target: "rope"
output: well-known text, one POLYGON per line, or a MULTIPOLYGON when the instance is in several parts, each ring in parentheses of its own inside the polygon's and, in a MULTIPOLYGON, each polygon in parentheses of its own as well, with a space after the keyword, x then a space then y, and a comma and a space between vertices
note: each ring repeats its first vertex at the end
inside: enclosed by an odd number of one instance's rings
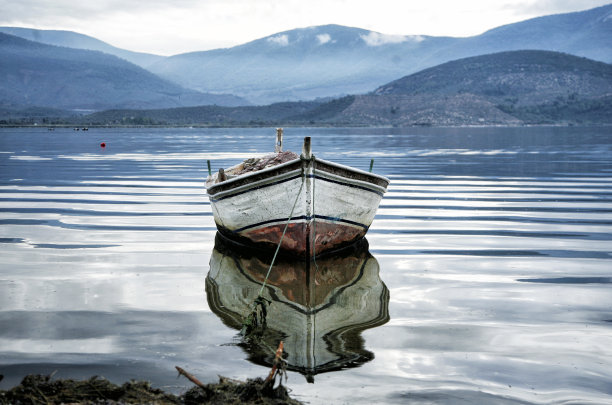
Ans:
MULTIPOLYGON (((315 296, 314 291, 316 288, 316 278, 318 271, 318 266, 316 262, 316 225, 315 196, 315 191, 316 181, 315 170, 316 160, 314 155, 312 155, 312 166, 313 170, 312 185, 312 209, 313 227, 312 250, 312 255, 313 263, 315 267, 315 271, 313 275, 314 280, 310 280, 313 286, 313 296, 315 296)), ((313 328, 316 336, 316 310, 313 314, 313 328)), ((312 341, 313 349, 313 356, 315 356, 315 365, 316 363, 316 352, 315 347, 316 341, 312 341)))
POLYGON ((259 292, 253 303, 253 308, 250 314, 244 319, 242 328, 240 334, 244 337, 250 334, 255 324, 256 327, 260 321, 265 328, 267 312, 266 305, 270 303, 270 302, 262 296, 263 292, 276 259, 293 214, 301 193, 305 182, 305 172, 304 176, 286 224, 280 239, 263 283, 259 292), (258 307, 261 307, 261 313, 258 312, 258 307))
POLYGON ((271 271, 276 259, 282 243, 284 237, 289 225, 290 221, 292 217, 299 198, 305 182, 305 178, 303 178, 301 185, 288 218, 284 229, 278 244, 272 260, 261 288, 259 292, 258 297, 260 297, 265 287, 271 271))
POLYGON ((318 271, 318 266, 316 262, 316 226, 315 203, 315 190, 316 180, 314 175, 315 173, 315 157, 316 156, 312 155, 313 169, 313 176, 312 181, 313 183, 312 202, 313 234, 312 247, 313 257, 312 255, 314 265, 316 270, 318 271))

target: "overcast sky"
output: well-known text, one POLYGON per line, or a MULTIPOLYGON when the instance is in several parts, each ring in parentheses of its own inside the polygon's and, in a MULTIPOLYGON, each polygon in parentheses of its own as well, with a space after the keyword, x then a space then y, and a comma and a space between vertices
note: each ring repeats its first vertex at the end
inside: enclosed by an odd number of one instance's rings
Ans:
POLYGON ((367 29, 385 34, 407 35, 458 36, 476 35, 494 27, 539 16, 584 10, 611 3, 611 0, 0 0, 0 26, 14 26, 44 29, 57 29, 70 30, 89 35, 121 48, 165 55, 232 46, 290 29, 331 23, 367 29))

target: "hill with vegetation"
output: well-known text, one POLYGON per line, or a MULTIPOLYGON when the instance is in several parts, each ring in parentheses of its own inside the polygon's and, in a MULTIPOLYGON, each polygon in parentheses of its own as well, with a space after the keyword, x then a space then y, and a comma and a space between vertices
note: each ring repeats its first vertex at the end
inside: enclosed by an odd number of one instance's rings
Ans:
POLYGON ((142 110, 111 110, 99 112, 83 117, 80 122, 90 125, 197 125, 220 126, 239 126, 243 125, 256 126, 264 126, 282 122, 283 123, 300 124, 304 123, 304 116, 321 106, 321 102, 309 101, 311 102, 296 102, 276 103, 264 106, 247 106, 237 107, 205 106, 185 108, 142 110))
POLYGON ((612 65, 566 54, 546 51, 511 51, 462 59, 446 63, 402 78, 380 87, 372 93, 357 97, 354 103, 334 118, 353 123, 373 122, 385 125, 492 125, 590 123, 612 122, 612 65))

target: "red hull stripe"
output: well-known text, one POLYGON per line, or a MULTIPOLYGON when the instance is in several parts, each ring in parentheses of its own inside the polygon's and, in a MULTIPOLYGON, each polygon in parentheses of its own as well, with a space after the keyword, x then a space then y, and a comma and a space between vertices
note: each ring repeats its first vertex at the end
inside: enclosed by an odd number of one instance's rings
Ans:
MULTIPOLYGON (((368 226, 365 225, 358 222, 340 218, 319 215, 315 215, 314 218, 323 220, 333 222, 339 222, 344 223, 363 228, 367 230, 368 226)), ((231 232, 237 233, 253 228, 274 223, 287 223, 286 219, 282 218, 278 219, 275 219, 264 221, 257 223, 248 225, 231 232)), ((302 220, 307 221, 313 220, 312 216, 299 216, 291 219, 291 223, 302 220)))
MULTIPOLYGON (((281 248, 285 251, 292 252, 300 256, 309 255, 314 253, 310 250, 314 247, 316 254, 343 246, 348 243, 352 243, 365 235, 366 230, 342 224, 334 224, 326 222, 317 223, 316 230, 316 236, 311 234, 314 230, 309 224, 303 223, 290 223, 284 236, 281 243, 281 248), (314 237, 314 241, 310 238, 314 237)), ((274 224, 260 228, 251 229, 241 234, 255 243, 265 243, 274 245, 278 244, 281 239, 284 228, 284 224, 274 224)))

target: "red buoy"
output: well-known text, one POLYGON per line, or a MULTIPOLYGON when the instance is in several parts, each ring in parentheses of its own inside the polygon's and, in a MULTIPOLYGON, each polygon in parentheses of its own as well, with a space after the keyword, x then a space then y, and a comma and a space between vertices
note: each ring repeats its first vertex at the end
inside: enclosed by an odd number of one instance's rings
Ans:
POLYGON ((106 147, 106 143, 104 142, 103 141, 100 145, 100 147, 105 148, 106 147))

